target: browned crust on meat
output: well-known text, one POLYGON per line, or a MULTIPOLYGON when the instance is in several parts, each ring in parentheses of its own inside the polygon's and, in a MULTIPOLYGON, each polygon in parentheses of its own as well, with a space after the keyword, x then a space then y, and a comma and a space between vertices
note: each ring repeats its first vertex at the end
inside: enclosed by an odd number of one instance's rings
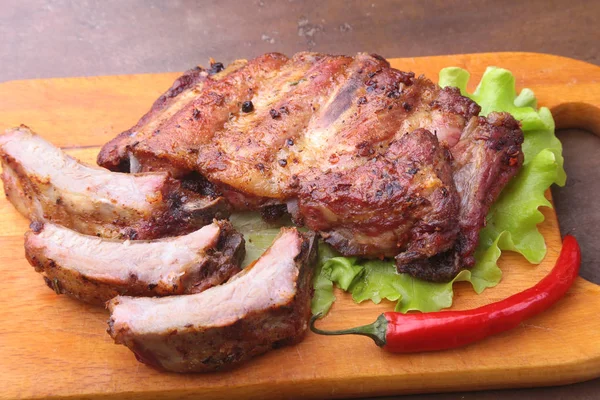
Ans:
POLYGON ((305 224, 319 231, 326 241, 346 255, 376 254, 391 257, 401 252, 402 257, 411 259, 426 258, 453 246, 458 232, 457 218, 459 201, 452 178, 449 152, 445 146, 439 146, 436 136, 422 128, 405 135, 390 144, 386 152, 355 169, 315 174, 301 186, 299 197, 299 212, 305 224))
POLYGON ((109 142, 104 145, 97 157, 98 164, 114 171, 125 172, 130 172, 130 167, 126 153, 131 143, 135 143, 132 137, 134 133, 140 130, 150 122, 155 119, 160 118, 163 111, 177 101, 177 97, 183 92, 191 91, 195 87, 204 82, 209 74, 201 67, 198 66, 185 72, 181 77, 177 78, 170 88, 157 99, 153 104, 149 112, 144 115, 135 126, 128 130, 123 132, 109 142))
MULTIPOLYGON (((75 230, 81 233, 109 238, 148 240, 169 236, 186 234, 212 222, 213 219, 227 218, 230 214, 230 204, 216 193, 208 193, 196 192, 193 187, 188 188, 184 182, 174 179, 166 172, 158 173, 157 178, 161 185, 150 201, 149 212, 113 204, 86 203, 85 197, 80 200, 82 204, 66 202, 61 194, 47 178, 38 176, 25 169, 20 162, 7 153, 0 151, 0 159, 3 169, 1 176, 7 198, 20 213, 32 221, 39 220, 47 220, 75 230), (44 195, 47 191, 57 194, 56 200, 44 195), (106 215, 106 210, 110 207, 110 215, 106 215), (95 207, 104 210, 96 212, 95 207)), ((23 125, 15 129, 36 136, 28 127, 23 125)))
POLYGON ((222 128, 232 115, 238 113, 241 102, 250 98, 265 76, 275 71, 287 61, 287 57, 277 53, 268 53, 247 63, 243 61, 234 63, 234 68, 230 67, 216 76, 201 73, 199 78, 189 78, 189 71, 177 80, 173 86, 184 87, 173 95, 169 96, 172 88, 161 97, 170 97, 168 101, 157 101, 151 110, 131 129, 121 134, 104 146, 98 156, 97 164, 112 170, 129 171, 129 152, 133 153, 140 161, 143 172, 158 170, 168 170, 175 176, 180 176, 195 170, 197 155, 194 151, 198 146, 209 142, 216 131, 222 128), (176 159, 171 154, 179 154, 176 159), (182 86, 179 81, 188 83, 182 86))
MULTIPOLYGON (((139 361, 158 369, 164 369, 160 356, 148 348, 155 347, 168 348, 170 352, 174 351, 181 360, 176 367, 168 369, 175 372, 208 372, 228 369, 272 349, 298 342, 303 338, 306 332, 311 311, 310 307, 313 267, 316 260, 317 245, 314 234, 300 234, 302 238, 301 251, 295 260, 298 270, 296 295, 286 304, 277 307, 251 312, 242 319, 226 326, 210 328, 196 327, 191 320, 188 328, 167 332, 163 335, 147 335, 143 337, 136 337, 127 327, 115 330, 113 318, 109 319, 107 331, 118 344, 124 344, 132 350, 139 361)), ((109 311, 119 304, 119 297, 108 302, 109 311)))
POLYGON ((473 268, 475 261, 475 253, 479 240, 479 232, 485 224, 486 215, 504 187, 519 171, 523 162, 523 155, 521 147, 523 140, 523 133, 518 122, 509 113, 490 113, 487 118, 473 117, 457 145, 452 148, 454 177, 461 203, 458 219, 460 231, 456 243, 452 249, 435 255, 428 259, 408 260, 399 255, 396 259, 398 270, 426 280, 443 282, 451 280, 460 270, 473 268))
POLYGON ((189 233, 208 224, 214 219, 220 220, 229 217, 231 209, 229 205, 223 197, 213 198, 201 195, 181 187, 179 181, 172 180, 176 183, 173 189, 168 190, 164 195, 166 205, 165 210, 140 221, 137 225, 131 224, 127 220, 123 221, 119 220, 121 225, 119 237, 140 240, 149 240, 172 236, 176 236, 189 233))
POLYGON ((43 224, 39 222, 32 223, 31 230, 25 234, 25 254, 27 259, 37 272, 41 273, 47 285, 58 294, 65 294, 90 304, 103 305, 109 300, 119 295, 140 296, 163 296, 179 294, 197 293, 222 283, 240 271, 240 265, 245 253, 244 240, 241 234, 237 233, 228 221, 219 221, 221 230, 218 243, 216 247, 199 256, 198 260, 176 284, 167 286, 161 283, 157 284, 140 280, 137 275, 130 275, 127 280, 91 277, 71 268, 65 268, 46 256, 44 248, 35 247, 29 239, 43 231, 43 224))
POLYGON ((272 210, 286 204, 295 221, 319 233, 343 254, 367 257, 395 256, 399 270, 427 280, 449 280, 462 268, 471 268, 478 235, 490 205, 521 165, 522 132, 513 117, 477 117, 482 108, 454 87, 441 88, 425 77, 394 69, 380 56, 361 53, 351 57, 302 52, 289 59, 269 54, 259 57, 218 81, 208 80, 201 93, 178 114, 163 122, 160 135, 140 141, 129 150, 146 170, 168 170, 175 164, 180 171, 194 171, 212 184, 234 209, 272 210), (435 144, 423 139, 412 139, 447 156, 423 158, 418 145, 410 145, 412 152, 395 151, 392 145, 422 129, 437 137, 435 144), (430 181, 407 178, 397 165, 414 163, 416 158, 420 171, 429 170, 430 181), (482 167, 465 172, 461 160, 474 148, 481 157, 482 167), (248 114, 239 110, 243 100, 253 100, 257 106, 248 114), (467 173, 469 177, 459 184, 450 182, 467 173), (513 160, 508 169, 502 161, 507 157, 513 160), (469 188, 467 181, 477 182, 475 191, 469 188), (468 134, 476 124, 478 135, 468 134), (232 101, 218 103, 223 97, 232 101))

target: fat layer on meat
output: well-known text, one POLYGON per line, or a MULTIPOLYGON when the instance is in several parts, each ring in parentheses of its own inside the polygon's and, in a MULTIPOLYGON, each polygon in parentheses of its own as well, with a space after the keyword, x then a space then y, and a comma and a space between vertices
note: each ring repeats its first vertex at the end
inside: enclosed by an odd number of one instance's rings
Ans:
POLYGON ((7 197, 19 212, 33 221, 49 220, 85 234, 114 238, 151 239, 190 232, 210 222, 213 218, 227 215, 227 206, 221 199, 202 196, 184 188, 166 172, 159 172, 140 174, 129 174, 117 173, 81 163, 32 132, 29 128, 22 126, 0 135, 0 158, 3 166, 2 179, 7 197))
POLYGON ((255 262, 233 277, 225 284, 211 288, 199 294, 158 298, 138 298, 119 296, 109 302, 108 307, 111 313, 108 332, 118 344, 124 344, 134 352, 139 361, 164 370, 179 372, 207 372, 229 367, 282 345, 299 341, 304 335, 310 315, 311 279, 316 247, 313 235, 301 234, 294 228, 283 228, 269 249, 255 262))
POLYGON ((25 234, 25 248, 26 258, 35 269, 42 274, 47 285, 59 294, 66 294, 88 303, 101 304, 118 295, 143 296, 161 296, 190 293, 198 293, 208 288, 222 283, 238 272, 244 253, 244 241, 241 234, 234 231, 230 223, 226 221, 217 221, 185 236, 149 241, 124 241, 105 239, 81 234, 69 229, 50 223, 32 223, 32 230, 25 234))
MULTIPOLYGON (((99 165, 116 170, 135 162, 135 171, 177 170, 177 175, 186 181, 191 176, 202 177, 204 187, 224 196, 234 209, 278 210, 285 205, 296 221, 316 231, 344 255, 367 257, 394 256, 399 269, 425 279, 442 281, 451 279, 460 268, 473 266, 472 250, 477 245, 477 234, 491 203, 522 164, 521 144, 523 136, 518 124, 509 114, 493 113, 486 118, 479 117, 480 107, 453 87, 441 88, 426 78, 391 68, 384 59, 376 55, 362 54, 352 57, 302 52, 289 58, 277 53, 267 54, 250 61, 239 61, 231 68, 214 77, 206 72, 200 85, 188 85, 167 104, 160 99, 135 127, 106 144, 98 156, 99 165), (469 164, 464 159, 473 154, 478 159, 469 164), (243 109, 244 102, 252 102, 252 107, 243 109)), ((189 72, 179 79, 192 82, 189 72)))

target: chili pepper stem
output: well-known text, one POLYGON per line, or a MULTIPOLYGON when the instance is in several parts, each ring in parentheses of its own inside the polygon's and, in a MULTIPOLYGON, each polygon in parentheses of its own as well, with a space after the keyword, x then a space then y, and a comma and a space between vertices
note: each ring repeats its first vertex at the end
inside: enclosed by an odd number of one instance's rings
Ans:
POLYGON ((382 313, 375 322, 367 325, 351 328, 343 330, 327 331, 319 329, 315 325, 316 320, 321 317, 322 313, 317 314, 312 316, 310 322, 310 328, 312 332, 323 335, 342 335, 353 334, 367 336, 374 340, 379 347, 383 347, 386 343, 386 334, 388 321, 382 313))

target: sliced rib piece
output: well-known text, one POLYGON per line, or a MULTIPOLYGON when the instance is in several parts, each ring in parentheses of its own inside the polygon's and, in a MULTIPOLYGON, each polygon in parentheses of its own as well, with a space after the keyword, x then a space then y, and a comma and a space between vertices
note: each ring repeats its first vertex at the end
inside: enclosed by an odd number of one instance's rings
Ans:
POLYGON ((50 223, 32 223, 32 230, 25 234, 25 250, 27 259, 34 268, 43 275, 45 282, 59 294, 67 294, 88 303, 101 304, 118 295, 143 296, 163 296, 176 294, 197 293, 223 282, 238 272, 244 253, 244 241, 241 234, 235 232, 229 222, 219 221, 206 226, 197 231, 183 236, 151 241, 118 241, 83 235, 69 229, 50 223))
POLYGON ((31 220, 48 220, 69 227, 81 233, 111 238, 150 239, 189 232, 210 222, 213 218, 227 215, 228 205, 220 198, 205 197, 184 188, 166 172, 139 174, 114 173, 102 168, 82 164, 25 127, 24 125, 0 135, 0 155, 3 167, 2 177, 7 197, 19 212, 31 220))
POLYGON ((473 265, 472 251, 490 203, 476 200, 492 196, 492 202, 520 166, 522 133, 516 121, 508 114, 502 114, 494 121, 479 117, 480 107, 455 88, 441 88, 426 78, 393 69, 381 56, 364 54, 350 57, 303 52, 288 59, 278 54, 268 54, 248 62, 217 78, 208 76, 193 98, 182 98, 180 111, 156 122, 157 135, 123 134, 107 144, 98 158, 99 164, 112 169, 120 165, 136 165, 135 171, 171 170, 176 165, 178 175, 189 182, 191 176, 200 177, 206 190, 223 195, 234 209, 256 209, 269 216, 286 206, 296 222, 318 232, 344 255, 366 257, 397 256, 398 269, 429 280, 449 280, 461 267, 468 268, 473 265), (465 167, 464 161, 452 161, 447 150, 458 160, 473 153, 469 149, 483 149, 478 168, 465 167), (453 256, 451 269, 446 261, 437 267, 428 260, 433 257, 447 258, 453 256), (252 101, 252 107, 241 107, 247 101, 252 101), (495 139, 485 139, 493 130, 495 139), (470 188, 467 182, 480 182, 470 188), (121 143, 123 135, 131 137, 121 143))
POLYGON ((113 299, 107 304, 111 313, 108 332, 118 344, 124 344, 134 352, 138 360, 154 367, 174 372, 201 372, 217 370, 234 365, 279 346, 301 340, 306 330, 310 312, 310 298, 312 269, 316 252, 316 243, 313 235, 300 234, 295 228, 283 228, 271 246, 259 259, 223 285, 211 288, 199 294, 158 298, 136 298, 120 296, 113 299))

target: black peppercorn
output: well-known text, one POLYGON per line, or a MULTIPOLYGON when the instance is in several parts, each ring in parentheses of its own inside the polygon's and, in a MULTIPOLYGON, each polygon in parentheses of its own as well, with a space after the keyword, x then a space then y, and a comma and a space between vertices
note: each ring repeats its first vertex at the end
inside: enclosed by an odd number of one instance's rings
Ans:
POLYGON ((223 63, 219 62, 216 62, 212 63, 211 61, 211 65, 210 68, 208 72, 210 75, 215 74, 224 70, 224 66, 223 63))
POLYGON ((245 113, 253 112, 254 108, 252 101, 244 101, 242 105, 242 111, 245 113))
POLYGON ((274 109, 271 109, 270 112, 271 117, 274 119, 276 119, 280 117, 280 112, 274 109))

